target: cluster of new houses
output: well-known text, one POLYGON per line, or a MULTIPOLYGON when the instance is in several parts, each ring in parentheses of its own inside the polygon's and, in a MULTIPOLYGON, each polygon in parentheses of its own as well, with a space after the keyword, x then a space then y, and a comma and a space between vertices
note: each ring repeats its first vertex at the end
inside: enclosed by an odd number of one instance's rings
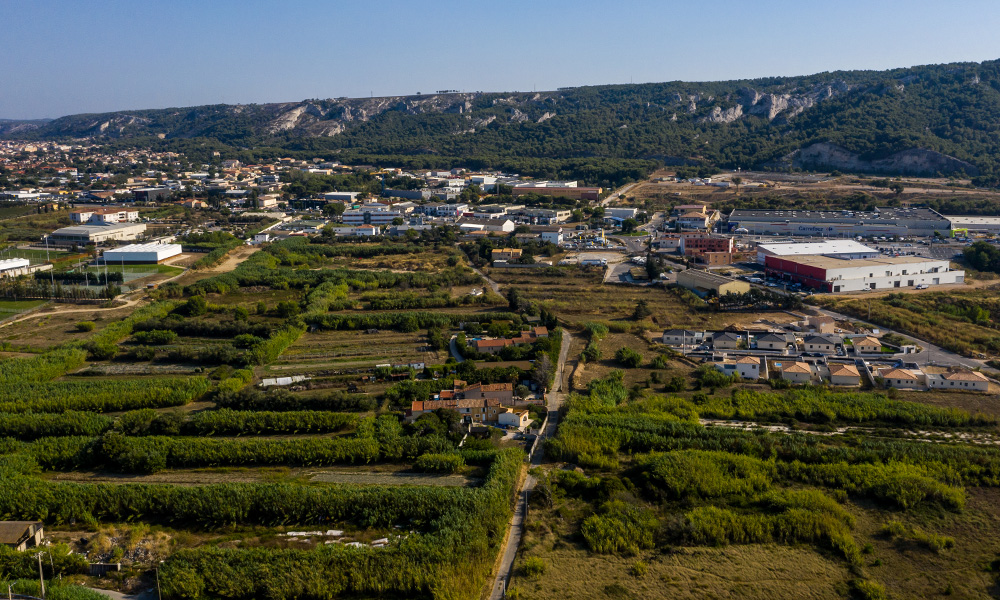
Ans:
POLYGON ((950 369, 918 368, 914 364, 905 369, 900 362, 892 366, 872 366, 868 362, 914 348, 889 348, 875 335, 863 334, 845 336, 819 333, 797 335, 793 333, 734 331, 713 332, 674 329, 665 331, 662 338, 664 344, 686 351, 692 348, 712 355, 705 359, 721 372, 748 380, 767 379, 773 375, 795 384, 818 384, 825 381, 836 386, 860 386, 864 378, 875 384, 879 379, 884 387, 915 390, 944 389, 983 392, 989 391, 990 380, 980 372, 956 368, 950 369))

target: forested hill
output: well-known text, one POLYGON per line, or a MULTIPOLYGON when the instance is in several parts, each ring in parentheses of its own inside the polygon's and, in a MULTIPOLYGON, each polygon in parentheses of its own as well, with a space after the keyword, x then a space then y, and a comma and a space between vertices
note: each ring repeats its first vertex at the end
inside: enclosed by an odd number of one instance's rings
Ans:
POLYGON ((914 67, 887 71, 844 71, 807 76, 704 83, 681 82, 583 87, 546 92, 436 94, 377 98, 312 100, 295 103, 252 105, 223 105, 68 116, 47 122, 0 122, 0 136, 21 139, 88 138, 152 143, 163 134, 165 145, 216 144, 323 156, 406 157, 409 164, 461 157, 499 166, 533 160, 583 164, 609 159, 631 165, 637 159, 723 167, 802 167, 890 173, 978 175, 981 182, 994 184, 1000 171, 1000 61, 914 67))

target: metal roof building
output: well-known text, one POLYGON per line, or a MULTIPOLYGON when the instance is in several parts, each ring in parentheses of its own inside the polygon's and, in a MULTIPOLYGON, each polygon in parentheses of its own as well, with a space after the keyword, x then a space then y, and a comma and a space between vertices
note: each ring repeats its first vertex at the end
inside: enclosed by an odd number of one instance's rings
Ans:
POLYGON ((182 248, 180 244, 148 243, 144 244, 133 244, 107 250, 103 254, 105 262, 112 264, 118 263, 145 264, 158 263, 181 254, 182 248))
POLYGON ((52 243, 60 245, 85 245, 91 243, 96 244, 114 240, 133 240, 146 231, 146 225, 142 223, 118 223, 103 225, 81 225, 62 228, 55 231, 49 235, 49 239, 52 243))
POLYGON ((869 247, 853 240, 836 239, 817 242, 789 243, 766 243, 757 245, 757 254, 758 262, 763 264, 767 256, 786 257, 816 255, 848 259, 865 259, 878 258, 880 254, 878 250, 869 247))

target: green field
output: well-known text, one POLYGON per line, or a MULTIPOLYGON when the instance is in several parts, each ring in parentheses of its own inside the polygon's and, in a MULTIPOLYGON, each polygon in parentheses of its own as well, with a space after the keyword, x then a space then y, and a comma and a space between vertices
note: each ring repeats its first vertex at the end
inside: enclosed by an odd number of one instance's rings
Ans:
POLYGON ((27 311, 46 304, 47 300, 0 300, 0 318, 27 311))

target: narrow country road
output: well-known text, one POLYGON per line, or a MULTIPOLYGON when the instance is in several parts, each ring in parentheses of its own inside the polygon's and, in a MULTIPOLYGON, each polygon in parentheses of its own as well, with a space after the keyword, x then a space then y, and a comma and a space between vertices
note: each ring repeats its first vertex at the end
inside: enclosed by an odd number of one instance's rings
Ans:
MULTIPOLYGON (((490 600, 503 600, 513 570, 513 565, 522 540, 529 496, 536 482, 534 477, 528 473, 519 492, 506 542, 501 551, 502 557, 494 581, 490 600)), ((561 348, 554 379, 553 388, 547 396, 548 417, 545 427, 539 434, 543 441, 555 433, 558 422, 558 413, 563 400, 563 380, 569 349, 573 339, 571 335, 564 330, 561 348)), ((540 442, 531 460, 531 467, 540 466, 544 450, 544 444, 540 442)))
POLYGON ((482 271, 478 268, 470 265, 470 268, 484 279, 490 287, 494 293, 499 294, 499 284, 490 278, 482 271))
POLYGON ((464 362, 464 359, 458 351, 456 341, 458 336, 452 336, 450 340, 449 345, 451 356, 455 358, 458 363, 464 362))

